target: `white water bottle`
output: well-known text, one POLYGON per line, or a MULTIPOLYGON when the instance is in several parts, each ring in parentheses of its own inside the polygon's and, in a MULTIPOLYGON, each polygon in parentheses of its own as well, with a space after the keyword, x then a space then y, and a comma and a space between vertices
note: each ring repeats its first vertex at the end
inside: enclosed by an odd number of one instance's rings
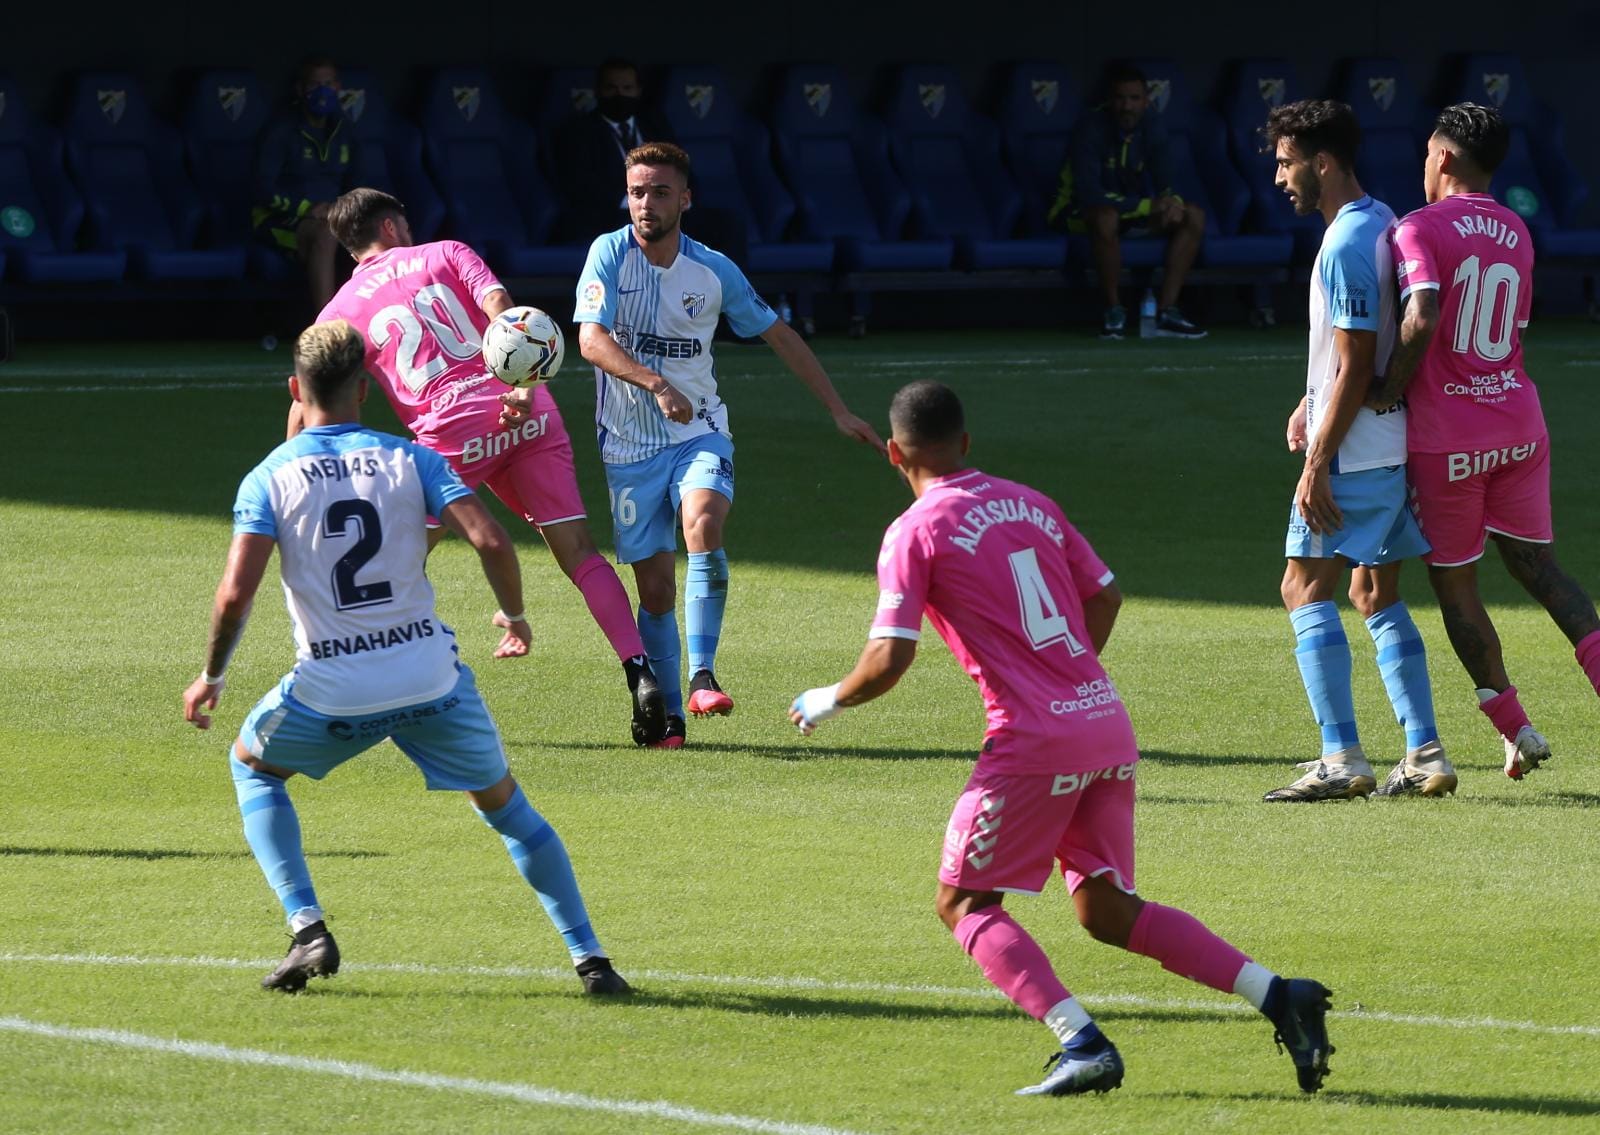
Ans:
POLYGON ((1152 288, 1147 288, 1140 305, 1139 334, 1141 338, 1152 338, 1156 336, 1157 318, 1158 313, 1156 297, 1152 288))

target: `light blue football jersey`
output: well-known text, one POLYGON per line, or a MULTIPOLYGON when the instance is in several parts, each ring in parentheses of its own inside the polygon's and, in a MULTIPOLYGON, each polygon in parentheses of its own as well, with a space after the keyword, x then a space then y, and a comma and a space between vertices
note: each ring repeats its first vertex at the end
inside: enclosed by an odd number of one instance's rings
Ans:
POLYGON ((634 359, 658 372, 691 402, 696 416, 688 423, 671 422, 662 413, 654 396, 595 367, 597 391, 596 425, 603 461, 617 465, 642 460, 668 447, 711 432, 728 434, 728 414, 718 392, 712 344, 719 316, 726 315, 734 331, 745 338, 761 335, 778 319, 735 264, 725 256, 680 233, 679 254, 667 269, 650 265, 629 226, 594 240, 578 286, 574 322, 601 324, 634 359))
POLYGON ((336 716, 387 709, 442 697, 458 682, 454 634, 439 620, 424 566, 427 554, 426 518, 471 493, 441 456, 412 442, 351 423, 307 429, 275 449, 242 481, 234 507, 234 532, 268 535, 278 542, 282 580, 296 644, 292 696, 315 711, 336 716))

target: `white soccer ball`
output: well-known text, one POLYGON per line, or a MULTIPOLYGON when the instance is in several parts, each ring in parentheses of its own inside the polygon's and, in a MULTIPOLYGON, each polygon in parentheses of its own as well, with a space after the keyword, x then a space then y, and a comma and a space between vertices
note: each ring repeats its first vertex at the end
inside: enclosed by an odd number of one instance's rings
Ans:
POLYGON ((564 357, 564 336, 558 323, 546 312, 530 306, 509 308, 491 320, 482 340, 482 357, 492 373, 503 382, 514 387, 531 387, 552 377, 559 371, 564 357))

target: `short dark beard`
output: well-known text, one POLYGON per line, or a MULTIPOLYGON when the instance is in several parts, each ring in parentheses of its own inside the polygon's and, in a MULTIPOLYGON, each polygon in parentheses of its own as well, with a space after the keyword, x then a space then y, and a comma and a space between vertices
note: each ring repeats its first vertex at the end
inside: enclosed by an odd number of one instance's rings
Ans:
POLYGON ((1296 215, 1305 216, 1319 211, 1322 188, 1321 178, 1314 174, 1311 183, 1307 190, 1303 192, 1297 191, 1295 202, 1296 215))
POLYGON ((637 222, 633 225, 635 232, 642 242, 652 245, 664 241, 678 233, 682 217, 674 221, 671 227, 652 236, 647 236, 641 231, 637 222))

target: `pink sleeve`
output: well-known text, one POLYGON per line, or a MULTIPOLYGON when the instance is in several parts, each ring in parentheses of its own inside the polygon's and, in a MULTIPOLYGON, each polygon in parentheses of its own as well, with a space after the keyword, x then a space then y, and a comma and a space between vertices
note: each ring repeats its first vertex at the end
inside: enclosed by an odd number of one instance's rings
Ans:
POLYGON ((496 290, 503 290, 503 286, 485 262, 473 250, 463 243, 452 241, 443 243, 443 253, 463 284, 470 292, 474 302, 481 307, 486 296, 496 290))
POLYGON ((919 640, 931 573, 931 549, 921 528, 900 518, 886 531, 878 559, 879 602, 868 638, 896 637, 914 641, 919 640))
POLYGON ((1087 599, 1105 588, 1114 579, 1113 574, 1084 537, 1069 523, 1062 518, 1065 539, 1063 548, 1071 578, 1081 599, 1087 599))
POLYGON ((1439 289, 1441 282, 1436 261, 1432 253, 1423 222, 1409 216, 1397 225, 1393 232, 1394 262, 1396 266, 1401 300, 1407 297, 1411 291, 1421 288, 1439 289))

